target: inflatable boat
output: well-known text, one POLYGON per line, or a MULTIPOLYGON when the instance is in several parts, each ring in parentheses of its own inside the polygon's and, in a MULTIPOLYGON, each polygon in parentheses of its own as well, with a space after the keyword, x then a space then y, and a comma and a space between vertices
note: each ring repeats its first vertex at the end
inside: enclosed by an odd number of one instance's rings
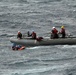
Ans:
POLYGON ((71 37, 63 38, 51 39, 48 37, 44 37, 43 39, 39 40, 32 39, 28 37, 22 39, 12 38, 11 37, 10 42, 15 43, 17 44, 27 46, 25 47, 32 46, 41 46, 54 45, 75 45, 76 43, 76 37, 71 37))

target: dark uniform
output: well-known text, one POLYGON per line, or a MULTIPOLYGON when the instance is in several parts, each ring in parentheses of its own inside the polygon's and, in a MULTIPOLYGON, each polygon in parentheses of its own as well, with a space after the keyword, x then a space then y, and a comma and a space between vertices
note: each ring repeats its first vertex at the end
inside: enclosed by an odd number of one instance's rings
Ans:
POLYGON ((22 33, 19 31, 18 30, 17 38, 22 39, 22 33))

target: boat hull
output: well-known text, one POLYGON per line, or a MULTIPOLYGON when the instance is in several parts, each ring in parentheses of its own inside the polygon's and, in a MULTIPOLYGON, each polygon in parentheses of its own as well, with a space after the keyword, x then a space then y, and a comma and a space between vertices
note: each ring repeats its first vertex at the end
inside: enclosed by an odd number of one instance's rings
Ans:
POLYGON ((10 39, 10 42, 22 45, 27 46, 41 46, 46 45, 44 46, 51 45, 75 45, 76 43, 76 38, 61 38, 55 39, 45 38, 40 41, 35 40, 28 38, 30 39, 24 38, 26 39, 19 39, 14 38, 10 39))

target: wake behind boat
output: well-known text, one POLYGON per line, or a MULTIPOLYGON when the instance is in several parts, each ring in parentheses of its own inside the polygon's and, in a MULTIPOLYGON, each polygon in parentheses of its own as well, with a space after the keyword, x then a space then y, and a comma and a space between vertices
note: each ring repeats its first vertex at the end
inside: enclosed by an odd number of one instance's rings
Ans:
POLYGON ((68 37, 64 38, 50 39, 49 37, 45 37, 41 40, 40 41, 33 39, 29 37, 26 37, 22 39, 12 38, 11 37, 10 42, 15 43, 19 45, 23 45, 27 47, 30 46, 41 46, 54 45, 75 45, 76 43, 76 37, 68 37))

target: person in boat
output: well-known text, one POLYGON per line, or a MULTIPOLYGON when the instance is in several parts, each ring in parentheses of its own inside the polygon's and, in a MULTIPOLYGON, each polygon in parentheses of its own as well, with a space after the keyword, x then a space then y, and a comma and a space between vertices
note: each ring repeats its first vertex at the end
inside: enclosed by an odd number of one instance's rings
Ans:
POLYGON ((22 39, 22 33, 19 31, 18 30, 17 38, 22 39))
POLYGON ((51 39, 59 38, 58 37, 58 30, 54 27, 52 27, 51 35, 51 39))
POLYGON ((66 35, 64 26, 61 26, 61 31, 58 33, 62 34, 62 38, 65 38, 65 34, 66 35))
POLYGON ((37 37, 35 32, 34 31, 33 29, 31 36, 32 36, 32 39, 36 39, 36 37, 37 37))
MULTIPOLYGON (((34 39, 38 41, 40 41, 44 38, 42 37, 37 37, 36 32, 35 34, 34 29, 31 34, 28 36, 32 36, 32 39, 34 39)), ((28 32, 28 34, 29 34, 29 33, 28 32)))

